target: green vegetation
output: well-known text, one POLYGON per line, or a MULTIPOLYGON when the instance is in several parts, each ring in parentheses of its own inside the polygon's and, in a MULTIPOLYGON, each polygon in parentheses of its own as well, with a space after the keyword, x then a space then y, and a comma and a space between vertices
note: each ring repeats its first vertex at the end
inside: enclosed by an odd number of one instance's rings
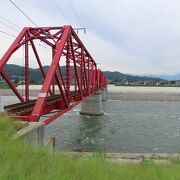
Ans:
POLYGON ((53 155, 49 154, 45 149, 39 149, 31 147, 28 145, 23 145, 19 140, 13 140, 9 137, 18 129, 20 125, 14 122, 11 118, 7 117, 1 117, 0 120, 0 179, 5 180, 11 179, 16 180, 22 179, 35 180, 50 180, 54 180, 58 179, 63 180, 114 180, 126 179, 128 180, 145 179, 154 180, 158 179, 163 180, 169 179, 168 180, 180 179, 180 164, 179 160, 171 162, 170 164, 162 165, 155 165, 153 160, 144 160, 138 165, 129 164, 125 165, 116 164, 111 162, 106 159, 104 155, 95 155, 91 157, 82 158, 77 156, 73 156, 71 157, 59 152, 53 155))
POLYGON ((167 84, 163 85, 156 85, 146 84, 148 85, 140 84, 120 84, 117 83, 113 85, 116 86, 123 86, 136 87, 180 87, 180 85, 167 84))
POLYGON ((116 72, 105 71, 103 72, 104 74, 107 78, 109 80, 115 83, 117 82, 128 81, 136 82, 139 81, 165 81, 159 78, 155 78, 147 77, 137 76, 125 74, 115 71, 116 72))
POLYGON ((8 84, 4 83, 0 83, 0 89, 9 89, 9 88, 8 84))
MULTIPOLYGON (((0 83, 0 89, 9 89, 10 88, 8 84, 4 82, 2 83, 0 83)), ((17 87, 19 85, 16 83, 13 84, 17 87)))
MULTIPOLYGON (((120 82, 125 80, 130 81, 161 81, 161 79, 157 78, 146 77, 136 76, 125 74, 118 72, 103 71, 104 74, 110 82, 120 82)), ((25 69, 24 67, 12 64, 7 64, 4 69, 4 71, 8 74, 10 78, 16 81, 22 81, 24 78, 24 73, 25 69)), ((36 83, 41 83, 43 82, 43 78, 41 74, 41 72, 39 68, 37 69, 29 68, 30 77, 30 81, 32 81, 36 83)), ((66 73, 66 67, 64 66, 63 67, 62 65, 61 70, 64 77, 66 73)), ((45 66, 43 67, 45 71, 46 72, 47 72, 49 68, 49 66, 45 66)))
MULTIPOLYGON (((11 80, 17 81, 17 82, 25 80, 24 79, 24 77, 25 67, 17 65, 12 64, 8 64, 4 67, 4 71, 7 73, 11 80)), ((30 83, 32 84, 36 83, 40 83, 40 85, 43 81, 43 77, 41 73, 41 71, 38 67, 37 69, 29 68, 30 83)), ((66 67, 64 66, 62 66, 61 69, 63 75, 65 75, 65 71, 66 67)), ((47 72, 49 68, 49 66, 45 66, 43 67, 45 72, 47 72)))

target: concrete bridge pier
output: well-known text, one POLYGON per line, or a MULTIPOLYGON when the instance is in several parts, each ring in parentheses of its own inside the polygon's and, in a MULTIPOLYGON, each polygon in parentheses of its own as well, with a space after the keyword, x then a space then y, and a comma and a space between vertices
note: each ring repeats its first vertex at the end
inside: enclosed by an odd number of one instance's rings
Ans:
POLYGON ((103 101, 109 100, 108 99, 108 95, 107 88, 105 88, 101 89, 102 102, 103 101))
POLYGON ((87 99, 82 102, 81 107, 80 114, 98 115, 103 115, 104 113, 102 106, 102 100, 101 93, 100 91, 91 96, 87 98, 87 99))

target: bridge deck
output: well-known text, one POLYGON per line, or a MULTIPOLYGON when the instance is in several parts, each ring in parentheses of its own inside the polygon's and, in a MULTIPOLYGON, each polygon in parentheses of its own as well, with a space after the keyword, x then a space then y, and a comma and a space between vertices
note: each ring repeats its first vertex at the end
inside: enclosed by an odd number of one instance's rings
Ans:
MULTIPOLYGON (((26 116, 32 113, 34 107, 37 100, 38 99, 33 99, 35 100, 29 100, 28 102, 24 102, 12 104, 10 105, 4 106, 5 112, 14 116, 26 116)), ((45 107, 45 108, 49 108, 47 107, 52 106, 58 103, 60 105, 55 107, 58 108, 56 109, 62 110, 66 107, 62 106, 61 107, 61 102, 63 102, 63 99, 61 94, 58 94, 54 95, 47 97, 47 101, 45 107)), ((70 101, 75 101, 79 99, 79 91, 73 91, 69 92, 70 101)), ((48 114, 50 111, 49 109, 48 114)))

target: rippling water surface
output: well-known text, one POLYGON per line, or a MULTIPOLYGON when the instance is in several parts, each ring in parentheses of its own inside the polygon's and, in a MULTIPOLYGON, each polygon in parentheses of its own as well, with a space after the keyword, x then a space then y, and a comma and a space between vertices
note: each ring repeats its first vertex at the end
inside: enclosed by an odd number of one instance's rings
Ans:
MULTIPOLYGON (((55 121, 46 128, 46 136, 55 136, 56 140, 56 148, 68 151, 95 151, 120 152, 153 152, 176 153, 180 153, 180 101, 118 101, 120 100, 114 101, 110 100, 102 103, 105 113, 103 116, 98 116, 80 115, 79 112, 80 106, 75 107, 72 111, 65 113, 62 117, 55 121)), ((107 89, 111 92, 143 92, 180 93, 180 88, 178 87, 138 87, 119 87, 110 85, 107 89)), ((1 97, 4 105, 11 104, 17 102, 17 98, 8 96, 1 97)), ((32 88, 37 89, 37 86, 32 86, 32 88)))
POLYGON ((80 115, 79 112, 80 106, 65 114, 60 118, 48 126, 46 130, 46 136, 56 136, 56 147, 63 150, 70 151, 96 151, 119 152, 151 152, 180 153, 180 102, 176 101, 163 101, 159 102, 153 101, 110 101, 103 102, 103 107, 106 113, 102 116, 98 116, 80 115))

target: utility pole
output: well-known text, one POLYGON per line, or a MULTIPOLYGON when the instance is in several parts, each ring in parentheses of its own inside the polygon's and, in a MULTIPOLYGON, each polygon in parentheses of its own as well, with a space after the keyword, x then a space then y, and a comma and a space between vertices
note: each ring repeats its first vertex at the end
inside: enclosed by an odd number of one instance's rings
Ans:
POLYGON ((77 35, 79 31, 84 31, 84 34, 86 34, 86 28, 73 28, 75 32, 76 30, 77 35))

